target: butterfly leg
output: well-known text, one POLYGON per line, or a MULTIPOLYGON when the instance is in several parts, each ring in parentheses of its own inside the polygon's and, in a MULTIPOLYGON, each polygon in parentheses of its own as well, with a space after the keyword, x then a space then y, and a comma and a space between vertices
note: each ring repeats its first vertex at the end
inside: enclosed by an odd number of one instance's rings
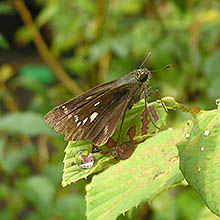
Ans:
POLYGON ((160 93, 161 92, 157 89, 156 89, 152 92, 156 93, 165 111, 168 113, 168 111, 163 101, 162 100, 160 93))
POLYGON ((121 133, 124 121, 126 112, 126 110, 123 114, 121 122, 118 136, 117 140, 116 144, 117 142, 117 146, 119 144, 120 138, 121 133))
POLYGON ((152 88, 154 87, 150 87, 148 88, 143 92, 147 94, 147 95, 145 96, 148 97, 149 97, 154 94, 157 94, 157 96, 160 101, 162 105, 162 106, 167 113, 168 113, 168 111, 163 101, 162 100, 160 93, 161 92, 157 89, 152 88), (154 90, 150 93, 148 94, 146 93, 150 90, 151 90, 151 89, 154 90))
MULTIPOLYGON (((147 94, 147 92, 151 89, 153 88, 151 87, 150 87, 144 90, 144 92, 145 107, 145 109, 149 110, 147 109, 149 109, 148 106, 147 97, 148 97, 154 94, 154 90, 152 93, 147 94)), ((160 129, 155 123, 149 113, 149 118, 151 122, 156 128, 160 129)))

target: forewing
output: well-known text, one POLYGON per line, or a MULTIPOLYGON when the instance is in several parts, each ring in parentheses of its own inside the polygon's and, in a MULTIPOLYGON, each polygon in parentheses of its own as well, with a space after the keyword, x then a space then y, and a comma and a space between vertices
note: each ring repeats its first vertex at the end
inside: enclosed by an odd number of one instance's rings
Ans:
POLYGON ((63 120, 54 128, 60 133, 65 133, 65 140, 91 140, 94 144, 98 146, 102 145, 107 142, 108 138, 112 135, 115 130, 119 120, 121 116, 125 111, 127 107, 128 100, 129 94, 129 90, 124 88, 119 88, 116 90, 111 90, 94 100, 89 102, 88 104, 81 108, 75 111, 68 115, 68 120, 63 120))
POLYGON ((123 97, 121 101, 118 105, 111 113, 108 117, 109 120, 106 122, 104 126, 102 126, 102 129, 94 129, 94 132, 91 134, 95 137, 93 141, 96 146, 100 146, 104 145, 113 134, 117 126, 120 119, 123 114, 125 114, 126 108, 127 110, 129 100, 126 96, 123 100, 123 97))
POLYGON ((110 81, 112 82, 105 83, 93 88, 86 92, 56 107, 49 112, 45 115, 44 119, 48 125, 54 128, 59 126, 60 122, 64 120, 68 120, 68 115, 88 104, 91 101, 101 96, 110 90, 114 88, 114 85, 115 81, 110 81))

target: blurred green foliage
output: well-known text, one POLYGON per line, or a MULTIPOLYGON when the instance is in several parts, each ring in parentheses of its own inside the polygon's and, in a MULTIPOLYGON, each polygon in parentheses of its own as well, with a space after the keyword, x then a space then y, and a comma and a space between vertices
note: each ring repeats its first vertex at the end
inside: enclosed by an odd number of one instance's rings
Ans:
MULTIPOLYGON (((147 65, 151 69, 156 69, 169 63, 173 65, 172 69, 154 74, 150 84, 159 89, 162 96, 168 95, 183 103, 191 105, 198 105, 205 109, 215 107, 215 99, 219 98, 220 70, 220 2, 216 0, 191 0, 186 1, 178 0, 108 0, 99 0, 95 1, 85 0, 36 0, 31 4, 40 10, 34 21, 49 43, 51 52, 61 61, 63 67, 77 84, 85 91, 89 88, 102 82, 118 78, 130 72, 139 66, 150 50, 153 54, 147 65)), ((43 115, 53 107, 73 97, 66 87, 58 81, 53 72, 47 67, 47 63, 37 62, 30 63, 28 59, 31 55, 25 52, 17 65, 11 60, 1 64, 0 69, 0 203, 0 219, 20 219, 24 220, 51 219, 85 219, 85 208, 84 189, 89 180, 83 180, 64 189, 60 187, 64 155, 63 150, 66 144, 63 139, 52 132, 43 122, 43 115)), ((188 187, 180 187, 171 191, 163 193, 153 200, 151 206, 140 206, 127 212, 125 216, 121 216, 117 219, 187 220, 216 219, 205 207, 201 199, 188 187)), ((28 46, 33 39, 33 35, 26 26, 22 26, 13 33, 15 43, 24 47, 28 46)), ((11 1, 6 1, 0 4, 0 13, 12 16, 16 11, 11 1)), ((186 118, 186 114, 171 114, 169 124, 178 128, 186 118)), ((0 34, 0 48, 14 54, 14 48, 10 46, 6 37, 0 34)))

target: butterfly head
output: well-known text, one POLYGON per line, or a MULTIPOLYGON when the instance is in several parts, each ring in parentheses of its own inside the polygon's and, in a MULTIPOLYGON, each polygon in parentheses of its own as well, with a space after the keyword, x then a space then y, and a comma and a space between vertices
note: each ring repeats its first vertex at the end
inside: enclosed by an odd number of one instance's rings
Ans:
POLYGON ((163 67, 157 70, 150 70, 146 68, 142 68, 145 64, 149 58, 152 54, 151 52, 150 52, 145 59, 138 69, 134 71, 135 75, 137 81, 144 83, 144 82, 148 82, 151 78, 151 73, 156 72, 163 70, 167 68, 170 68, 171 66, 170 64, 163 67))
POLYGON ((135 76, 137 80, 138 81, 143 83, 149 81, 151 78, 151 72, 146 68, 140 68, 136 70, 135 71, 135 76))

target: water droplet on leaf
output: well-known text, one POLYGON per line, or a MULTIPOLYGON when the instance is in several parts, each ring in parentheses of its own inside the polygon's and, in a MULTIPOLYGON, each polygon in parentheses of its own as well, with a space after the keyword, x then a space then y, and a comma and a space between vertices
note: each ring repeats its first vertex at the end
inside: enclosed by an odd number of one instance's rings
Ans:
POLYGON ((188 127, 189 126, 192 124, 192 120, 188 120, 187 123, 188 127))
POLYGON ((204 132, 204 136, 209 136, 210 132, 210 131, 206 129, 204 132))
POLYGON ((71 149, 67 149, 66 152, 68 154, 72 153, 71 152, 71 149))
POLYGON ((81 151, 77 153, 79 154, 78 155, 82 160, 81 164, 79 164, 79 167, 84 168, 89 168, 93 166, 94 164, 94 158, 92 154, 93 153, 87 152, 89 153, 84 153, 81 151))
POLYGON ((86 188, 85 188, 87 192, 92 190, 92 186, 90 185, 86 185, 86 188))
POLYGON ((191 136, 190 133, 188 133, 185 135, 187 139, 188 138, 191 136))

